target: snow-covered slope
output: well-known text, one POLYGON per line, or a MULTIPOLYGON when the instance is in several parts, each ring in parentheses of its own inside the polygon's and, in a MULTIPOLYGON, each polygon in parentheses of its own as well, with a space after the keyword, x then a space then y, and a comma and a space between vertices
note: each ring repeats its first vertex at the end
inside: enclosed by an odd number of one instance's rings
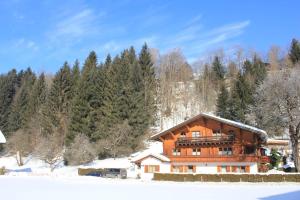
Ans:
MULTIPOLYGON (((29 168, 33 171, 30 175, 40 175, 63 176, 77 176, 77 172, 78 168, 128 168, 128 177, 136 177, 133 166, 132 159, 142 153, 148 152, 155 153, 162 153, 162 142, 146 142, 146 149, 143 151, 137 152, 128 157, 118 158, 115 159, 111 158, 100 160, 95 160, 92 162, 84 165, 74 166, 64 166, 62 161, 52 173, 49 166, 49 165, 42 161, 36 158, 30 156, 23 159, 24 165, 20 167, 17 164, 15 157, 13 156, 0 157, 0 167, 4 167, 11 170, 17 170, 29 168)), ((26 173, 14 172, 10 172, 9 175, 28 175, 30 174, 26 173)))

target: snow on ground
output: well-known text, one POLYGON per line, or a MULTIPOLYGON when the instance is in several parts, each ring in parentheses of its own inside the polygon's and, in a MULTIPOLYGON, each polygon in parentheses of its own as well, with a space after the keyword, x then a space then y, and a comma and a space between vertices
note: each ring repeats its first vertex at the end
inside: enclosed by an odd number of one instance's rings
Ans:
POLYGON ((128 157, 118 158, 115 159, 111 158, 100 160, 95 160, 92 162, 84 165, 76 166, 64 166, 62 161, 58 167, 51 173, 49 165, 42 161, 36 158, 30 156, 25 158, 23 158, 24 164, 23 166, 19 167, 14 156, 8 156, 0 157, 0 167, 4 167, 11 170, 18 170, 28 168, 32 169, 32 173, 28 173, 12 172, 8 174, 16 176, 24 175, 47 176, 47 175, 52 176, 77 176, 78 172, 78 168, 126 168, 127 170, 128 177, 136 177, 136 173, 134 170, 133 163, 130 161, 135 157, 142 153, 148 152, 157 153, 162 153, 162 142, 148 142, 144 145, 146 145, 146 149, 143 151, 137 152, 128 157))
POLYGON ((106 199, 115 200, 140 199, 144 200, 163 199, 181 200, 184 199, 197 199, 208 200, 212 199, 249 200, 253 200, 257 199, 264 200, 277 200, 281 199, 296 200, 300 200, 300 184, 284 183, 207 183, 184 183, 168 182, 144 181, 131 179, 127 180, 113 179, 107 179, 92 177, 26 177, 0 176, 0 191, 1 199, 20 200, 37 200, 70 199, 74 200, 91 199, 106 199))

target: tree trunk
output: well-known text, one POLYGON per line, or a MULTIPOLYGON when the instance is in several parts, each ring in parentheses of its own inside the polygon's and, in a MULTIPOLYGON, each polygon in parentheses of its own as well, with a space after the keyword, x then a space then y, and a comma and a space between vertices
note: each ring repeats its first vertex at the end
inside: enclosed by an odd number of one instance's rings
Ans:
POLYGON ((296 135, 292 134, 290 134, 292 145, 292 152, 294 160, 295 167, 297 172, 300 172, 300 168, 299 153, 299 146, 298 137, 296 135))
POLYGON ((23 162, 22 157, 20 151, 17 151, 16 156, 16 158, 18 166, 23 166, 23 162))

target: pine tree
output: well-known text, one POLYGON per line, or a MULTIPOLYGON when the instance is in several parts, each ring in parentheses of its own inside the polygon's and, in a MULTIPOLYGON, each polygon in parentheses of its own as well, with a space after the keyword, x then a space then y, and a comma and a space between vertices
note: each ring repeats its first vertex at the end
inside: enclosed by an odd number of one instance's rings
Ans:
POLYGON ((231 99, 229 103, 230 113, 230 118, 237 121, 243 122, 247 121, 246 120, 245 114, 246 115, 248 111, 248 106, 252 104, 253 102, 253 97, 251 91, 250 85, 249 84, 246 80, 244 75, 240 72, 239 72, 237 76, 237 79, 235 83, 234 87, 231 92, 231 99))
POLYGON ((71 72, 72 80, 72 92, 75 96, 76 95, 78 91, 77 91, 79 87, 80 75, 80 65, 78 60, 76 60, 74 64, 71 72))
POLYGON ((17 84, 18 80, 17 73, 15 69, 14 69, 7 73, 9 74, 2 76, 1 75, 0 82, 0 129, 7 137, 9 131, 8 126, 8 118, 11 111, 11 105, 13 101, 14 96, 16 92, 17 84))
POLYGON ((216 111, 217 109, 216 113, 218 116, 229 119, 230 118, 231 118, 229 111, 230 110, 229 103, 229 94, 226 88, 224 82, 221 86, 219 94, 217 100, 216 111))
POLYGON ((254 77, 255 83, 256 84, 255 88, 255 90, 257 86, 262 83, 265 78, 266 78, 267 74, 266 66, 265 63, 263 63, 261 59, 256 55, 255 55, 253 59, 253 63, 252 65, 253 71, 252 76, 254 77))
POLYGON ((70 110, 71 103, 73 98, 72 89, 72 82, 71 71, 70 67, 66 61, 63 66, 56 74, 53 80, 49 93, 47 97, 47 101, 42 109, 42 125, 44 134, 52 134, 55 132, 61 135, 62 141, 67 132, 69 114, 70 110))
POLYGON ((87 58, 84 63, 80 78, 78 82, 77 94, 73 100, 70 113, 70 123, 68 129, 68 133, 66 137, 66 143, 69 144, 72 142, 76 135, 80 134, 84 134, 90 138, 95 131, 95 119, 91 116, 93 103, 95 99, 95 92, 96 94, 95 85, 95 78, 97 71, 97 57, 96 52, 92 51, 87 58))
POLYGON ((216 57, 215 55, 214 60, 212 64, 212 69, 214 73, 214 76, 215 80, 223 80, 225 76, 225 69, 221 62, 219 57, 217 55, 216 57))
POLYGON ((17 90, 13 103, 11 108, 12 110, 8 118, 9 122, 8 123, 8 128, 10 132, 13 132, 25 127, 28 123, 29 119, 30 119, 33 112, 33 107, 30 106, 30 102, 31 98, 30 98, 36 77, 34 73, 32 72, 30 68, 28 68, 28 69, 20 74, 20 83, 19 81, 20 86, 17 90))
POLYGON ((139 63, 141 70, 142 79, 142 83, 140 87, 144 88, 143 96, 144 94, 144 108, 146 115, 147 120, 149 124, 147 125, 153 124, 155 120, 156 106, 155 98, 156 94, 156 88, 157 86, 156 81, 155 70, 147 44, 145 43, 141 50, 140 54, 139 55, 139 63))
POLYGON ((291 60, 293 64, 295 64, 299 62, 300 60, 300 44, 298 40, 294 39, 293 39, 291 43, 291 45, 289 53, 290 60, 291 60))

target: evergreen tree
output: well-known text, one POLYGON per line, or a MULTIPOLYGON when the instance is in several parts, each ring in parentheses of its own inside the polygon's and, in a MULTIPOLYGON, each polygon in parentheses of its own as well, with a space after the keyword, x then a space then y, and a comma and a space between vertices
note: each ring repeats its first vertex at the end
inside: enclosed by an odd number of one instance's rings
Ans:
POLYGON ((33 105, 35 112, 39 111, 42 105, 46 102, 47 92, 47 86, 45 78, 45 74, 43 73, 41 73, 34 86, 32 93, 31 101, 33 105))
POLYGON ((62 140, 64 138, 67 132, 69 114, 70 110, 70 106, 72 101, 73 96, 72 91, 72 82, 71 71, 70 67, 66 61, 63 66, 56 74, 53 80, 49 93, 47 97, 47 101, 42 109, 42 116, 43 118, 42 122, 43 132, 46 134, 52 134, 55 132, 61 135, 62 140))
POLYGON ((96 52, 92 51, 87 58, 84 63, 80 78, 78 82, 77 94, 74 99, 71 108, 70 119, 70 123, 68 129, 68 133, 66 137, 66 143, 69 144, 72 142, 76 135, 80 134, 84 134, 90 138, 92 134, 95 130, 95 119, 91 116, 92 108, 93 101, 95 100, 95 92, 96 94, 95 85, 95 78, 97 71, 97 57, 96 52))
POLYGON ((214 60, 212 64, 212 69, 214 73, 214 76, 215 80, 223 80, 225 76, 225 69, 221 62, 219 57, 217 55, 216 57, 215 55, 214 60))
POLYGON ((14 96, 16 92, 17 84, 17 73, 15 69, 13 69, 6 75, 0 77, 0 129, 7 137, 9 131, 8 126, 8 117, 11 111, 11 105, 13 101, 14 96))
POLYGON ((14 100, 12 104, 10 115, 8 117, 9 123, 8 121, 8 126, 9 132, 13 132, 21 128, 25 128, 33 112, 33 107, 30 106, 30 98, 33 86, 36 79, 36 75, 32 72, 30 68, 28 68, 24 73, 20 74, 20 83, 19 81, 20 86, 17 90, 14 100))
POLYGON ((299 62, 300 60, 300 44, 298 40, 294 39, 293 39, 291 43, 291 45, 289 53, 290 60, 291 60, 293 64, 295 64, 299 62))
POLYGON ((250 86, 246 80, 244 75, 243 75, 240 71, 237 76, 237 79, 235 83, 234 87, 231 92, 231 102, 229 102, 230 114, 231 119, 238 121, 245 122, 246 120, 245 115, 247 114, 248 110, 248 106, 253 103, 253 97, 252 95, 250 86))
POLYGON ((74 64, 71 72, 72 80, 72 92, 75 96, 76 95, 78 91, 77 91, 79 87, 80 75, 80 67, 79 62, 77 59, 74 64))
POLYGON ((116 58, 112 62, 110 55, 108 55, 104 64, 100 69, 99 71, 99 75, 101 75, 97 78, 100 79, 99 84, 98 82, 97 86, 101 92, 102 98, 102 102, 101 106, 97 109, 97 119, 99 120, 97 123, 97 129, 96 138, 102 139, 103 138, 109 136, 106 134, 108 134, 107 130, 108 130, 118 123, 118 114, 116 101, 118 94, 116 84, 117 86, 116 70, 114 70, 116 62, 115 60, 119 60, 116 58))
POLYGON ((253 59, 253 63, 252 65, 253 71, 252 75, 254 78, 255 82, 256 86, 255 84, 255 90, 257 86, 262 83, 265 78, 266 78, 267 74, 266 66, 265 63, 263 63, 261 59, 256 55, 255 55, 253 59))
POLYGON ((147 44, 145 43, 143 46, 139 55, 139 64, 141 69, 142 83, 140 83, 140 87, 144 88, 143 96, 144 94, 144 111, 146 115, 146 119, 145 119, 148 123, 148 125, 153 124, 155 120, 156 106, 155 98, 156 94, 156 88, 157 86, 156 81, 155 70, 147 44))
POLYGON ((221 86, 219 94, 217 100, 216 111, 217 109, 216 113, 218 116, 229 119, 232 117, 230 115, 229 94, 226 88, 224 82, 221 86))

